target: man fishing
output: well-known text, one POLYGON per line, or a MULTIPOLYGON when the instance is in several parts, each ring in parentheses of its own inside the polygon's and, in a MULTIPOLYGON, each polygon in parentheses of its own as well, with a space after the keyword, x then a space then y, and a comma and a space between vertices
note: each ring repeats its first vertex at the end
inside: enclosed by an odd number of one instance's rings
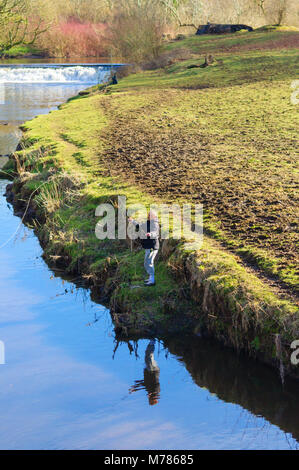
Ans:
POLYGON ((147 221, 142 224, 140 224, 131 217, 129 217, 129 222, 133 223, 139 231, 139 237, 141 241, 141 245, 145 250, 144 266, 147 273, 149 277, 144 281, 145 285, 149 287, 155 285, 155 273, 154 262, 159 250, 159 235, 160 229, 159 224, 158 217, 155 211, 149 210, 147 221))

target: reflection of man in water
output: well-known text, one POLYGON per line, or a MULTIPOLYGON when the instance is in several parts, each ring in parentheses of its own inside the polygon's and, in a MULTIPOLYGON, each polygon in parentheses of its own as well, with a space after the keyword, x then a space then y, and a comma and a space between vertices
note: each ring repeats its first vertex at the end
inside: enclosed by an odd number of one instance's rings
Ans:
POLYGON ((135 385, 130 388, 130 393, 143 389, 146 389, 150 405, 154 405, 158 403, 160 396, 160 382, 159 384, 160 369, 157 363, 154 358, 155 344, 155 340, 151 340, 148 345, 145 352, 145 358, 144 379, 139 381, 135 381, 135 385))

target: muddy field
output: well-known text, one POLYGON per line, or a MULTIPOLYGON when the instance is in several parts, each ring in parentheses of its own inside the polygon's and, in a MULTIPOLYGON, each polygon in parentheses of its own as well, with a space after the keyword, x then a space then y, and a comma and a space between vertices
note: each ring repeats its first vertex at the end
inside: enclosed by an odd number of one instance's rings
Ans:
MULTIPOLYGON (((251 247, 263 250, 278 263, 278 270, 289 270, 293 281, 296 276, 298 232, 298 180, 296 176, 298 149, 293 129, 273 129, 280 116, 269 118, 270 109, 263 114, 247 112, 238 99, 234 100, 234 90, 227 90, 221 100, 231 100, 231 107, 217 120, 216 104, 220 108, 219 96, 209 94, 208 110, 203 112, 202 119, 196 120, 195 116, 207 95, 190 90, 187 97, 186 92, 159 93, 151 94, 151 103, 145 104, 149 96, 140 94, 138 100, 128 110, 123 107, 123 97, 112 98, 105 112, 113 122, 112 131, 105 135, 107 146, 104 162, 110 175, 119 177, 138 185, 151 194, 170 202, 183 200, 203 203, 208 221, 215 224, 232 240, 241 247, 251 247), (257 124, 258 115, 263 127, 257 124)), ((270 89, 265 89, 263 96, 267 102, 267 94, 274 92, 270 89)), ((244 95, 248 99, 249 88, 244 95)))

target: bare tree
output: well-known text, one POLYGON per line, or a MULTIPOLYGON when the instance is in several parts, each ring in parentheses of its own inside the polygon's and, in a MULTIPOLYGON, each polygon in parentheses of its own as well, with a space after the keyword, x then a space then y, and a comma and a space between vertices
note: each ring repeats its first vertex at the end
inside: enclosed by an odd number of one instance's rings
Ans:
MULTIPOLYGON (((190 27, 199 28, 192 21, 194 15, 186 15, 190 18, 191 16, 191 22, 185 21, 185 12, 183 7, 187 5, 191 1, 185 0, 160 0, 161 4, 165 9, 174 19, 180 27, 190 27)), ((201 0, 192 0, 193 7, 197 7, 202 4, 201 0)))
POLYGON ((20 45, 33 45, 39 36, 49 28, 44 25, 42 20, 38 17, 34 18, 30 13, 27 0, 0 0, 0 57, 4 56, 6 51, 15 46, 20 45))
POLYGON ((281 25, 285 21, 287 16, 291 9, 291 0, 254 0, 255 5, 258 7, 259 11, 266 20, 267 22, 272 24, 281 25))
POLYGON ((264 1, 262 0, 160 0, 161 3, 172 16, 181 28, 182 27, 191 26, 197 29, 200 24, 204 24, 208 22, 240 22, 241 18, 245 20, 251 10, 252 5, 252 1, 264 1))
POLYGON ((273 5, 271 6, 273 18, 273 23, 279 26, 283 23, 287 14, 288 6, 288 0, 274 0, 273 5))
POLYGON ((78 18, 82 21, 97 23, 103 21, 108 18, 111 11, 113 7, 113 2, 108 0, 65 0, 60 6, 60 12, 63 16, 68 17, 73 17, 78 18))
POLYGON ((248 3, 243 0, 233 0, 233 16, 231 19, 232 23, 233 22, 235 21, 239 23, 243 15, 244 15, 248 8, 248 3))
POLYGON ((156 57, 158 54, 162 43, 163 29, 166 23, 166 15, 163 19, 163 13, 160 7, 160 0, 119 0, 115 6, 113 23, 110 29, 112 34, 112 48, 116 54, 124 58, 138 62, 156 57))
POLYGON ((266 0, 254 0, 255 5, 257 6, 261 13, 265 16, 266 13, 265 8, 266 0))

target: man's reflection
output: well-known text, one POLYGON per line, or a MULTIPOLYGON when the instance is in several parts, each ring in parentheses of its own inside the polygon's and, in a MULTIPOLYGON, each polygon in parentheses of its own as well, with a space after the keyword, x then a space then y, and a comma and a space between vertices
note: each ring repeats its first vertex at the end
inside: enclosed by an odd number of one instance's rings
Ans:
POLYGON ((160 374, 160 369, 154 357, 155 345, 155 340, 151 340, 148 345, 145 352, 145 358, 144 379, 139 381, 135 381, 135 384, 129 389, 130 393, 132 393, 142 389, 146 389, 148 397, 149 403, 151 406, 157 404, 159 400, 160 396, 160 384, 159 380, 160 374))

